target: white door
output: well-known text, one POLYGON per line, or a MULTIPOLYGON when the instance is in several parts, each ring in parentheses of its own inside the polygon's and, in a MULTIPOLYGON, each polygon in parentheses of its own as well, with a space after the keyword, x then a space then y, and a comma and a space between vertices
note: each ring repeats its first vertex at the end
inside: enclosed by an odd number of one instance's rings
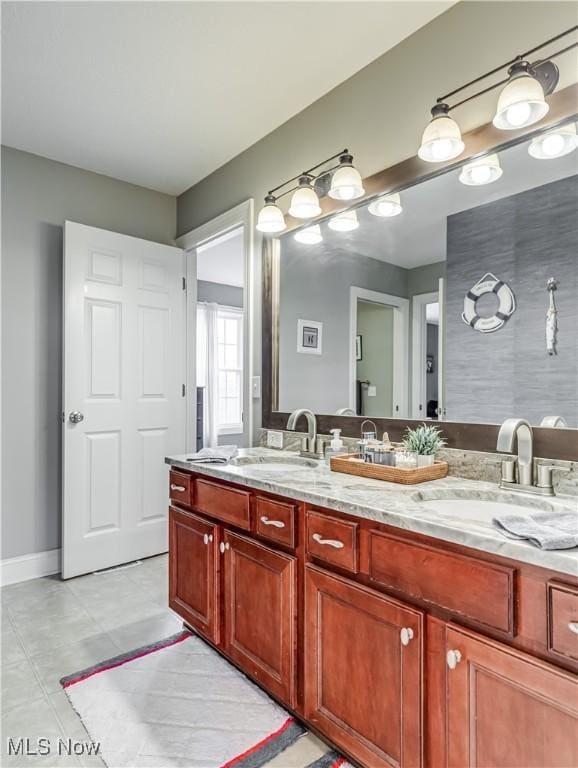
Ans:
POLYGON ((63 484, 62 575, 67 578, 167 551, 167 471, 164 456, 185 451, 186 401, 183 385, 185 381, 185 293, 183 289, 184 257, 180 249, 66 221, 64 244, 63 484))

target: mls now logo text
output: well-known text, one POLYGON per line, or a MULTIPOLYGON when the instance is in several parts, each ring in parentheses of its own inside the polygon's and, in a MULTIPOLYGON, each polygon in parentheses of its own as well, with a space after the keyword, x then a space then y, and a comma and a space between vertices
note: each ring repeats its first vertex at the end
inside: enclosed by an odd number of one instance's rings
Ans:
POLYGON ((31 739, 27 737, 9 737, 7 740, 7 749, 8 755, 36 756, 59 755, 73 755, 77 756, 86 755, 99 755, 101 746, 100 742, 85 741, 76 741, 69 738, 65 739, 60 738, 56 739, 41 737, 37 739, 31 739))

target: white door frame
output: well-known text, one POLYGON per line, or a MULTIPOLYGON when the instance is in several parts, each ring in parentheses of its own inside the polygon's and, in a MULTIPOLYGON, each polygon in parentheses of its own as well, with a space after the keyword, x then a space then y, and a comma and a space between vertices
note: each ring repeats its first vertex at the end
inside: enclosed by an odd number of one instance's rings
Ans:
POLYGON ((409 300, 401 297, 351 286, 350 291, 350 355, 349 378, 349 405, 355 412, 356 402, 356 347, 357 325, 357 305, 359 300, 390 306, 397 310, 394 314, 393 333, 393 410, 392 418, 406 418, 408 405, 409 325, 409 300))
POLYGON ((417 294, 412 297, 412 367, 411 406, 412 418, 425 420, 427 416, 426 389, 426 380, 423 371, 423 363, 425 358, 427 345, 426 330, 426 305, 435 302, 439 303, 438 347, 437 352, 438 400, 439 421, 443 412, 443 350, 444 320, 444 278, 440 278, 438 291, 421 294, 417 294), (418 409, 421 403, 422 409, 418 409), (423 372, 418 375, 419 370, 423 372))
MULTIPOLYGON (((196 351, 197 263, 196 248, 233 229, 243 226, 244 274, 243 299, 244 317, 243 362, 243 419, 249 447, 253 444, 253 404, 251 391, 253 351, 253 286, 252 282, 254 253, 254 202, 251 198, 177 238, 175 243, 185 251, 186 259, 187 289, 187 398, 191 413, 196 413, 196 351)), ((187 444, 192 446, 196 445, 196 419, 189 419, 190 432, 187 436, 187 444)))

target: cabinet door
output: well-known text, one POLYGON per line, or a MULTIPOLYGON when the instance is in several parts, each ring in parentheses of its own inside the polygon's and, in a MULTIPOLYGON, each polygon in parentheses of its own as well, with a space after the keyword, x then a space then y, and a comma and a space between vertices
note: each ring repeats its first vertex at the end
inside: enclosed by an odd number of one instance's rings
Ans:
POLYGON ((493 768, 574 768, 578 763, 578 678, 511 648, 450 625, 446 633, 448 745, 448 764, 457 768, 489 766, 493 768))
POLYGON ((305 715, 313 725, 362 764, 374 768, 397 766, 419 766, 422 762, 422 613, 369 589, 311 566, 307 566, 305 580, 305 715))
POLYGON ((169 515, 170 536, 169 559, 169 605, 177 613, 192 627, 197 630, 215 644, 219 643, 219 593, 218 562, 219 526, 210 523, 190 513, 171 507, 169 515))
POLYGON ((223 539, 224 581, 224 605, 225 629, 224 648, 233 660, 273 694, 293 707, 295 702, 296 622, 296 561, 294 557, 277 552, 263 545, 225 530, 223 539))

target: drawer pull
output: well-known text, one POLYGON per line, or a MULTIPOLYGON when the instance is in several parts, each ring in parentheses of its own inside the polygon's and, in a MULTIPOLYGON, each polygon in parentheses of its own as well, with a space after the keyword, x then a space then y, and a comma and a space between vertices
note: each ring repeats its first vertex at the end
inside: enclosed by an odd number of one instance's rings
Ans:
POLYGON ((183 486, 178 485, 174 484, 171 484, 170 487, 171 491, 184 492, 185 492, 186 488, 183 486))
POLYGON ((219 546, 219 547, 221 554, 224 554, 225 551, 230 549, 230 544, 227 542, 221 542, 219 546))
POLYGON ((336 549, 341 549, 345 546, 342 541, 331 539, 323 539, 320 534, 316 533, 312 536, 313 540, 322 545, 330 546, 336 549))
POLYGON ((447 665, 449 669, 454 670, 459 662, 460 662, 462 658, 462 653, 458 650, 448 650, 446 657, 447 665))
POLYGON ((205 545, 207 545, 213 541, 213 535, 211 534, 204 534, 203 540, 205 545))
POLYGON ((578 621, 572 621, 568 623, 568 627, 570 631, 571 632, 577 635, 578 635, 578 621))
POLYGON ((410 641, 413 639, 414 635, 413 628, 405 627, 400 630, 400 637, 402 645, 405 646, 409 645, 410 641))
POLYGON ((285 523, 281 521, 277 520, 271 520, 266 516, 261 516, 260 518, 261 522, 265 525, 273 526, 279 528, 283 528, 285 527, 285 523))

